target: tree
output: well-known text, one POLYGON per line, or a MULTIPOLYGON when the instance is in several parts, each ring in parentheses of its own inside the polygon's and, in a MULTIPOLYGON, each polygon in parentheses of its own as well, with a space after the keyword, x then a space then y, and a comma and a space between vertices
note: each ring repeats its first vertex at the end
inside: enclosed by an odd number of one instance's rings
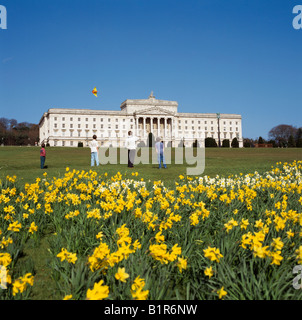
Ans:
POLYGON ((205 147, 217 147, 217 144, 215 139, 211 137, 207 137, 205 140, 205 147))
POLYGON ((29 144, 33 145, 39 141, 39 125, 26 122, 17 123, 17 120, 4 118, 2 117, 0 120, 0 142, 6 145, 25 145, 29 144))
POLYGON ((298 129, 290 125, 281 124, 271 129, 268 134, 269 138, 274 139, 280 148, 281 147, 286 146, 289 138, 291 134, 292 135, 295 136, 298 129))
POLYGON ((296 142, 293 135, 290 135, 289 139, 288 140, 288 147, 296 147, 296 142))
POLYGON ((260 136, 258 140, 258 144, 264 144, 265 143, 262 137, 260 136))
POLYGON ((302 138, 301 138, 297 140, 296 147, 301 148, 302 148, 302 138))
POLYGON ((229 139, 224 139, 222 143, 222 147, 224 147, 229 148, 230 147, 230 143, 229 139))
POLYGON ((302 128, 300 127, 297 131, 295 138, 296 142, 296 147, 302 147, 302 128))
POLYGON ((234 138, 233 139, 231 144, 232 148, 239 148, 239 143, 237 138, 236 137, 234 138))
POLYGON ((277 146, 276 141, 272 139, 268 141, 268 144, 272 144, 273 148, 276 148, 277 146))
POLYGON ((246 148, 254 147, 254 145, 255 141, 252 139, 248 138, 244 138, 243 141, 243 146, 246 148))

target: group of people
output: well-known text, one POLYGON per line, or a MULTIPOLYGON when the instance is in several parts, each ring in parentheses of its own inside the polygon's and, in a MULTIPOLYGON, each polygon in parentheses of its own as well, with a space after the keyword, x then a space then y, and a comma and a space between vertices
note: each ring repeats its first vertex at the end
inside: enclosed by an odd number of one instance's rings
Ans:
MULTIPOLYGON (((126 147, 128 150, 128 168, 134 168, 134 163, 136 152, 136 144, 139 139, 133 135, 132 131, 128 131, 128 136, 126 140, 126 147)), ((97 136, 93 134, 93 140, 89 144, 91 152, 91 166, 99 166, 99 161, 98 154, 99 146, 97 140, 97 136)), ((157 153, 158 165, 159 163, 159 169, 163 168, 162 167, 162 163, 165 170, 167 167, 165 162, 164 153, 164 144, 158 137, 155 144, 155 149, 157 153)), ((46 157, 45 144, 43 143, 41 147, 40 154, 41 169, 45 168, 44 167, 46 157)))
MULTIPOLYGON (((139 139, 133 135, 134 134, 130 131, 129 130, 128 135, 128 136, 126 140, 126 147, 128 150, 128 167, 132 168, 133 166, 136 153, 136 143, 139 139)), ((155 148, 157 153, 157 157, 159 165, 159 169, 161 169, 161 163, 163 163, 163 167, 166 169, 167 167, 165 162, 164 153, 164 146, 163 141, 161 141, 159 137, 158 137, 155 144, 155 148)))

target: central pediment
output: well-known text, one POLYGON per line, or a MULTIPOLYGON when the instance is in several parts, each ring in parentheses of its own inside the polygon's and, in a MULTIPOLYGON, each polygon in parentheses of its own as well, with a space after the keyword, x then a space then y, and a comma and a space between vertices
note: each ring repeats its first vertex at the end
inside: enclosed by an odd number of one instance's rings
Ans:
POLYGON ((165 116, 163 115, 174 116, 175 114, 175 113, 164 109, 160 107, 150 107, 152 108, 148 108, 140 110, 136 110, 133 114, 136 115, 155 115, 159 116, 160 115, 165 116))
POLYGON ((146 112, 147 113, 152 114, 173 115, 177 113, 178 103, 175 101, 164 100, 160 100, 155 98, 152 92, 148 99, 128 99, 124 101, 121 105, 121 109, 122 111, 127 113, 128 114, 142 114, 146 112))

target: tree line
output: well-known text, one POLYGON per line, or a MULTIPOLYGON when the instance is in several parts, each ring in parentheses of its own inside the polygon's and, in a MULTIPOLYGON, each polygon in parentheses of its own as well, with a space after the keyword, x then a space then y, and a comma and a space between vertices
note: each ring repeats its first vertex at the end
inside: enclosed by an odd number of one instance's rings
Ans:
POLYGON ((276 126, 271 129, 268 134, 268 140, 263 139, 261 136, 259 138, 255 139, 244 138, 243 141, 244 147, 253 147, 257 144, 269 144, 273 147, 290 148, 296 148, 294 147, 302 148, 302 127, 298 128, 294 127, 295 126, 282 124, 277 126, 276 126))
POLYGON ((36 145, 39 141, 39 125, 26 122, 22 122, 18 123, 18 121, 14 119, 9 119, 2 117, 0 120, 0 144, 9 145, 36 145))

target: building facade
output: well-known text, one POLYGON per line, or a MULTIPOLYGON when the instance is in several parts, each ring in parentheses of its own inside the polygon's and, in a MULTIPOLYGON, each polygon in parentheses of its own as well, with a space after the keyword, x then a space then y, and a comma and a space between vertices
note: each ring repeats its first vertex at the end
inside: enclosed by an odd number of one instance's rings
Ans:
POLYGON ((140 140, 139 145, 144 146, 159 137, 164 141, 165 146, 177 147, 184 145, 188 147, 197 144, 203 147, 206 137, 213 137, 219 145, 225 139, 229 139, 230 143, 236 137, 239 142, 239 147, 243 147, 242 130, 242 115, 232 114, 200 113, 179 113, 177 101, 157 100, 152 92, 148 99, 127 99, 120 105, 121 111, 77 109, 52 108, 43 114, 39 123, 39 128, 40 142, 54 146, 77 147, 79 143, 83 143, 83 146, 87 146, 93 135, 95 134, 100 145, 106 147, 124 147, 126 138, 130 129, 140 140))

